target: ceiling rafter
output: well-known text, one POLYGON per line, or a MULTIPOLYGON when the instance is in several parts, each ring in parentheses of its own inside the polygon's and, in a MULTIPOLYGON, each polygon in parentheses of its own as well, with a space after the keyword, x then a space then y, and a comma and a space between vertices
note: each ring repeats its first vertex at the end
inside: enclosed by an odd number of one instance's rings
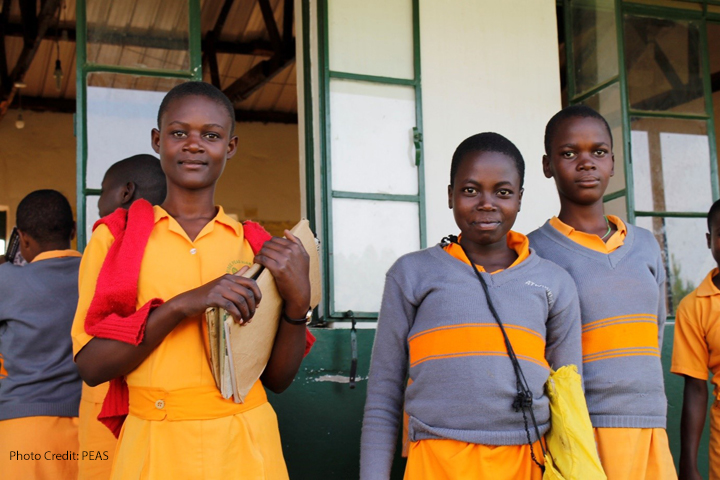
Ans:
MULTIPOLYGON (((258 63, 224 90, 225 95, 234 103, 244 100, 267 83, 295 60, 295 40, 292 36, 292 32, 293 4, 292 0, 284 0, 284 37, 275 50, 275 54, 269 59, 258 63)), ((280 36, 268 0, 258 0, 272 44, 278 43, 272 39, 275 35, 280 36), (266 14, 266 9, 270 9, 270 16, 266 14)))
POLYGON ((283 41, 288 39, 283 39, 280 35, 275 19, 273 10, 268 0, 258 0, 264 22, 272 45, 275 52, 279 53, 283 46, 283 41))
POLYGON ((44 0, 41 5, 40 13, 36 15, 36 2, 32 0, 20 0, 21 11, 23 16, 23 23, 29 23, 25 31, 23 48, 16 63, 9 76, 7 83, 3 84, 0 94, 0 119, 4 116, 17 91, 16 82, 21 82, 30 66, 48 27, 55 20, 56 14, 61 5, 61 0, 44 0))
POLYGON ((220 76, 217 59, 217 42, 223 29, 234 0, 225 0, 220 13, 212 30, 206 34, 206 36, 203 47, 203 64, 207 64, 210 71, 212 84, 220 90, 221 86, 220 76))
MULTIPOLYGON (((145 30, 111 29, 95 29, 96 34, 103 39, 103 44, 121 46, 131 46, 147 48, 155 48, 173 50, 187 50, 187 36, 167 34, 159 35, 148 34, 145 30)), ((273 55, 274 51, 269 41, 260 39, 239 42, 225 41, 216 39, 215 44, 216 52, 222 54, 251 55, 269 57, 273 55)), ((47 29, 44 40, 59 41, 66 40, 74 43, 76 39, 76 30, 74 24, 67 23, 56 26, 52 26, 47 29)), ((23 25, 19 23, 9 23, 5 31, 6 37, 21 37, 23 33, 23 25)), ((203 41, 203 51, 206 47, 207 36, 203 41)))
POLYGON ((0 93, 2 93, 10 83, 9 78, 5 40, 9 17, 11 0, 3 0, 2 7, 2 11, 0 14, 0 93))

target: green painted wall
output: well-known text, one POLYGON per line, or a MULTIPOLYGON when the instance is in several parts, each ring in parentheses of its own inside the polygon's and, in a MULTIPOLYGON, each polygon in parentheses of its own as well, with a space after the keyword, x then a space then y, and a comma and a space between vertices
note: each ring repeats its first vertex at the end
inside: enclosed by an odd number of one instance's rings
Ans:
MULTIPOLYGON (((268 394, 270 401, 277 412, 285 457, 292 480, 338 479, 342 480, 357 479, 359 475, 360 436, 370 358, 375 330, 357 330, 358 352, 357 387, 351 390, 347 381, 351 363, 350 330, 312 329, 318 339, 312 351, 302 364, 299 374, 290 388, 280 395, 268 394), (339 383, 337 379, 344 379, 345 383, 339 383)), ((394 478, 402 478, 404 462, 396 461, 394 478)))
MULTIPOLYGON (((375 330, 358 330, 358 350, 359 354, 357 388, 350 390, 348 383, 340 383, 336 380, 347 380, 351 359, 349 330, 313 329, 318 340, 312 352, 304 361, 299 374, 292 386, 282 395, 269 394, 270 400, 277 411, 285 456, 292 480, 338 479, 342 480, 358 478, 359 446, 363 407, 365 398, 370 357, 375 330)), ((683 379, 669 372, 674 329, 672 324, 666 328, 663 352, 663 362, 668 400, 668 432, 671 448, 676 464, 679 458, 679 431, 683 389, 683 379)), ((707 479, 708 459, 708 428, 706 424, 699 461, 702 475, 707 479)), ((393 478, 401 479, 405 463, 397 456, 393 473, 393 478)))

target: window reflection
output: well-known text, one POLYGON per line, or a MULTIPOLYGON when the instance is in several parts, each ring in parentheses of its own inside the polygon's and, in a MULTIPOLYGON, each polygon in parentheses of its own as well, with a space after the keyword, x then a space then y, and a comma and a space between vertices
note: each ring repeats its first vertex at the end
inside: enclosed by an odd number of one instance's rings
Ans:
POLYGON ((702 218, 696 218, 638 217, 636 224, 653 232, 661 248, 667 279, 666 287, 668 314, 673 316, 681 299, 698 286, 707 274, 715 265, 707 245, 705 235, 707 228, 706 220, 702 218))
POLYGON ((633 16, 627 15, 624 22, 625 43, 624 48, 630 106, 633 110, 664 111, 705 114, 699 45, 700 37, 698 25, 692 22, 633 16))
POLYGON ((689 211, 706 212, 712 199, 710 169, 710 155, 707 134, 707 126, 705 121, 650 118, 631 118, 632 165, 635 200, 635 209, 641 211, 689 211))

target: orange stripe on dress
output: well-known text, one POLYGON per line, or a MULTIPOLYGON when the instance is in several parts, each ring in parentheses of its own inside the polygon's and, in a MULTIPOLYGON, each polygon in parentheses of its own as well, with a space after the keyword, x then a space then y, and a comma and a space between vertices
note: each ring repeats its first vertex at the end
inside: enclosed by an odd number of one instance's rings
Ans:
MULTIPOLYGON (((494 323, 485 324, 462 324, 436 328, 424 331, 409 338, 409 346, 410 366, 412 367, 429 360, 433 360, 471 356, 507 356, 507 349, 502 334, 498 325, 494 323)), ((505 324, 505 329, 517 357, 549 369, 545 356, 545 340, 539 333, 524 327, 505 324)))
POLYGON ((603 319, 586 324, 583 328, 582 338, 583 350, 583 362, 588 363, 593 361, 630 356, 661 356, 658 344, 658 327, 655 315, 647 314, 636 315, 622 316, 603 319))

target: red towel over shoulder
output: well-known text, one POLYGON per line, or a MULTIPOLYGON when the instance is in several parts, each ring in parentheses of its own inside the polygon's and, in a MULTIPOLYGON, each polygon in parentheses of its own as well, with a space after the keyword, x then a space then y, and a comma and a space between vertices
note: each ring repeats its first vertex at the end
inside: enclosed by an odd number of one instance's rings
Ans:
MULTIPOLYGON (((93 230, 102 224, 106 225, 115 239, 109 250, 98 277, 95 293, 88 310, 85 322, 85 329, 87 333, 96 337, 116 340, 135 345, 141 344, 143 338, 147 319, 152 311, 163 303, 163 299, 156 298, 149 301, 138 310, 135 309, 140 268, 146 245, 155 223, 153 207, 144 199, 133 202, 129 210, 119 209, 95 223, 93 230)), ((109 389, 104 401, 98 420, 108 427, 117 438, 129 410, 129 391, 123 376, 110 381, 109 389)), ((272 237, 262 226, 254 222, 243 222, 244 234, 255 255, 261 249, 264 242, 272 237)), ((307 355, 315 341, 315 336, 307 329, 305 355, 307 355)))

